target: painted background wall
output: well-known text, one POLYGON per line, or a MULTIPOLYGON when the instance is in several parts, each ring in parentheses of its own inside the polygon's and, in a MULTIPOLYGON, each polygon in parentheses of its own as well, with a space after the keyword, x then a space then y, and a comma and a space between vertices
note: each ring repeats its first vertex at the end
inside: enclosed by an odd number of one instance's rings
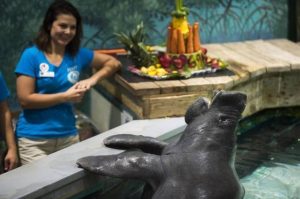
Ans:
MULTIPOLYGON (((189 22, 197 21, 200 23, 202 43, 213 43, 239 41, 257 39, 287 38, 287 33, 288 5, 287 0, 185 0, 184 5, 190 8, 189 22)), ((96 49, 122 47, 118 43, 113 34, 116 32, 127 32, 134 28, 138 24, 143 21, 147 35, 147 44, 160 45, 165 43, 166 27, 170 20, 170 12, 175 9, 174 0, 70 0, 79 10, 83 18, 84 24, 84 35, 82 46, 96 49)), ((15 83, 14 68, 22 51, 30 42, 35 36, 48 5, 53 1, 50 0, 1 0, 0 7, 0 67, 5 76, 10 88, 13 94, 15 91, 15 83)))

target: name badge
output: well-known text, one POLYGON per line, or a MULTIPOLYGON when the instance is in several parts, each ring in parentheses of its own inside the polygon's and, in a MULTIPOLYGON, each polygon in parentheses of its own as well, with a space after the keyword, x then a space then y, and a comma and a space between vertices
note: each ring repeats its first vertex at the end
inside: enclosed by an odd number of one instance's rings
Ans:
POLYGON ((39 76, 42 77, 54 77, 55 75, 53 71, 49 71, 49 65, 46 63, 41 63, 39 66, 40 71, 39 72, 39 76))
POLYGON ((53 71, 49 71, 45 72, 40 71, 39 74, 40 77, 54 77, 55 75, 53 71))

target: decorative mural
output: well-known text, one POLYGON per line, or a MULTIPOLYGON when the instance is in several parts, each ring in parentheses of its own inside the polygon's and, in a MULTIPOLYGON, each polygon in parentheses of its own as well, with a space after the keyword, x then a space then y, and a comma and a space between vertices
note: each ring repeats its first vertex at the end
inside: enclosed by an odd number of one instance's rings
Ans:
MULTIPOLYGON (((288 9, 286 0, 279 0, 275 1, 269 0, 185 0, 184 5, 190 9, 189 20, 192 23, 196 21, 200 22, 200 33, 202 43, 217 43, 258 39, 287 38, 287 27, 288 9)), ((70 0, 79 10, 83 18, 84 24, 84 37, 82 41, 82 46, 94 49, 111 48, 115 48, 122 47, 115 38, 114 33, 121 32, 127 32, 135 28, 142 20, 147 34, 146 42, 150 45, 164 45, 165 42, 167 26, 170 21, 170 14, 174 7, 174 0, 85 0, 70 0)), ((30 42, 35 36, 45 12, 51 0, 32 0, 28 1, 18 0, 1 0, 0 7, 0 37, 1 41, 0 52, 0 66, 13 94, 15 89, 15 83, 14 68, 23 49, 30 44, 30 42)))

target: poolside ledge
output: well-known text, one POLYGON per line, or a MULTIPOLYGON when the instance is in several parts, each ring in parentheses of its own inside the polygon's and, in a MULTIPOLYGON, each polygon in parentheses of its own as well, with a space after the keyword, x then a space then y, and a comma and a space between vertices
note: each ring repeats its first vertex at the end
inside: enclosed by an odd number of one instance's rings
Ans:
POLYGON ((93 188, 102 180, 107 178, 102 176, 92 175, 77 167, 76 160, 82 157, 93 155, 105 155, 119 153, 120 150, 109 149, 103 145, 103 139, 111 135, 120 134, 131 134, 155 137, 162 139, 167 139, 183 131, 185 124, 183 117, 178 117, 176 118, 170 118, 146 120, 135 120, 105 132, 60 151, 52 154, 47 157, 30 164, 23 166, 4 174, 0 175, 0 199, 7 199, 28 198, 32 199, 37 198, 49 199, 78 198, 79 194, 93 188))

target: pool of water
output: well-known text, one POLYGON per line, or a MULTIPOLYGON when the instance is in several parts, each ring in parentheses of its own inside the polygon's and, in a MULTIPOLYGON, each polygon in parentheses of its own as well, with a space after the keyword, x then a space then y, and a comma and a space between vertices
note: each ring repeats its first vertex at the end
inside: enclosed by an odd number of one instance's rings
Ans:
POLYGON ((240 122, 240 127, 238 130, 240 134, 238 138, 238 147, 236 159, 236 168, 246 191, 245 199, 295 199, 300 198, 300 120, 298 115, 283 114, 278 110, 269 110, 264 113, 260 113, 240 122), (245 125, 243 130, 243 125, 245 125))
MULTIPOLYGON (((241 120, 237 129, 238 138, 237 143, 236 166, 237 172, 246 191, 244 199, 300 199, 300 112, 300 108, 294 108, 272 109, 263 111, 241 120)), ((107 199, 111 198, 120 199, 137 199, 141 198, 143 183, 137 181, 129 180, 121 181, 114 186, 112 186, 105 191, 91 194, 84 198, 88 199, 99 198, 107 199)), ((179 138, 173 136, 172 140, 179 138)))

